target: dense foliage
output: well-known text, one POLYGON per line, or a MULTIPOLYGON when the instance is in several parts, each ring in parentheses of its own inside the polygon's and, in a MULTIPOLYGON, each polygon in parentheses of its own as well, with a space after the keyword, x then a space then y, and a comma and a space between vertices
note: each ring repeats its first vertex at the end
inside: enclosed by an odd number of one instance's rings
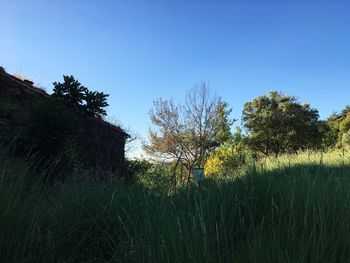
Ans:
POLYGON ((53 97, 62 102, 71 109, 72 109, 85 115, 101 118, 104 115, 106 115, 106 112, 104 108, 108 106, 107 99, 109 95, 102 93, 104 92, 91 91, 86 87, 81 85, 81 83, 72 76, 67 76, 63 75, 64 83, 56 82, 53 83, 54 87, 52 97, 53 97))
POLYGON ((341 113, 337 114, 333 114, 327 121, 327 123, 331 129, 333 137, 335 138, 335 141, 338 147, 350 147, 350 106, 347 106, 341 113))
POLYGON ((296 152, 300 150, 313 149, 320 147, 322 143, 322 135, 319 128, 319 115, 317 110, 311 108, 309 104, 300 104, 295 97, 287 96, 277 92, 271 92, 266 96, 260 96, 252 101, 245 104, 242 118, 244 127, 246 128, 249 136, 249 144, 252 149, 267 155, 273 154, 277 155, 286 152, 296 152))
POLYGON ((248 139, 243 136, 241 128, 237 128, 234 134, 232 134, 232 139, 215 149, 208 159, 205 165, 205 174, 210 177, 229 177, 236 173, 236 170, 240 168, 248 161, 253 157, 252 153, 249 149, 246 140, 248 139))
POLYGON ((231 118, 230 116, 232 112, 232 108, 230 108, 229 103, 220 99, 219 100, 216 107, 217 122, 216 127, 216 138, 215 138, 212 146, 217 147, 225 143, 232 141, 233 137, 232 133, 231 132, 231 128, 234 123, 236 120, 231 118))

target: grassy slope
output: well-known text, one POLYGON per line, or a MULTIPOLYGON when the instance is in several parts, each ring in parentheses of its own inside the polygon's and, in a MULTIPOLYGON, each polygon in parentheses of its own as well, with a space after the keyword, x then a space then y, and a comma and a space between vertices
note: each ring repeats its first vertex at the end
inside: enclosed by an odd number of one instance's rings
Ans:
POLYGON ((12 163, 3 160, 0 165, 0 262, 103 262, 107 261, 128 262, 344 262, 350 258, 350 154, 329 153, 301 154, 297 156, 285 156, 278 159, 267 160, 248 166, 240 175, 224 180, 207 180, 199 187, 180 191, 174 196, 168 196, 157 190, 150 191, 140 183, 129 187, 100 185, 95 186, 67 184, 59 186, 47 193, 37 184, 28 182, 28 168, 22 163, 12 163))

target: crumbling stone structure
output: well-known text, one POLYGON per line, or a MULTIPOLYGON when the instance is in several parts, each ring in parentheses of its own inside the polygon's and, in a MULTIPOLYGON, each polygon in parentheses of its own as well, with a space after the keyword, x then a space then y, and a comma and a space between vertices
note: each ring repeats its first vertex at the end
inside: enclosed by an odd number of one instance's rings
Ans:
MULTIPOLYGON (((125 170, 125 143, 129 135, 122 129, 103 120, 91 117, 86 117, 74 116, 74 129, 76 137, 75 144, 78 160, 85 173, 91 178, 98 180, 114 177, 123 177, 125 170)), ((23 136, 28 125, 30 125, 33 107, 34 104, 42 101, 47 102, 53 99, 45 91, 34 86, 32 81, 22 80, 8 73, 0 66, 0 143, 6 141, 23 136)))

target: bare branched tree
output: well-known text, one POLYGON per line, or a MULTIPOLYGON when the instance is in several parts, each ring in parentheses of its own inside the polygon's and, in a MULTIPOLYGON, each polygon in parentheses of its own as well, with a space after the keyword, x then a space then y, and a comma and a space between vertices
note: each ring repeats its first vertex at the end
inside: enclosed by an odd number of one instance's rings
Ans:
MULTIPOLYGON (((154 101, 154 107, 150 112, 150 117, 152 122, 158 129, 157 131, 149 129, 149 142, 143 144, 143 149, 149 154, 158 158, 170 160, 176 162, 176 167, 180 162, 187 170, 186 180, 188 181, 190 177, 192 169, 196 166, 203 167, 210 152, 217 144, 217 139, 223 122, 220 118, 227 118, 228 115, 218 114, 218 110, 222 110, 222 105, 228 106, 227 102, 224 104, 215 95, 211 96, 207 83, 202 83, 192 88, 188 93, 184 105, 175 105, 173 98, 168 100, 158 99, 154 101)), ((232 110, 225 110, 229 114, 232 110)), ((227 121, 229 126, 231 121, 227 121)))

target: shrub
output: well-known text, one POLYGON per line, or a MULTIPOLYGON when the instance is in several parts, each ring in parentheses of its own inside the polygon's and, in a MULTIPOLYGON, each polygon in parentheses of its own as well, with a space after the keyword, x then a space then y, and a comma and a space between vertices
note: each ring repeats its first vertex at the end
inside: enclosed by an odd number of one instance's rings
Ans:
POLYGON ((211 175, 219 176, 226 175, 232 175, 236 169, 245 163, 246 155, 246 151, 239 145, 229 144, 225 144, 214 151, 207 161, 205 165, 205 173, 210 176, 211 175))
POLYGON ((135 178, 139 175, 142 175, 147 173, 152 166, 152 164, 145 160, 127 160, 126 163, 126 177, 129 181, 134 179, 135 178))

